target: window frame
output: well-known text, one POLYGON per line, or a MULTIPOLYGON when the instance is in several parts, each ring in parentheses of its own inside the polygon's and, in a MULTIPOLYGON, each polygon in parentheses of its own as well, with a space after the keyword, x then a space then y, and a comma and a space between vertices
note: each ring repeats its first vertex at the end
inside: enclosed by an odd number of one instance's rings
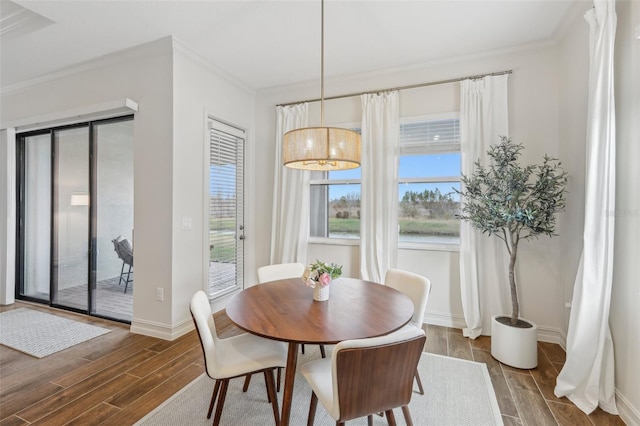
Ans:
MULTIPOLYGON (((419 250, 459 252, 459 243, 412 242, 404 241, 398 241, 398 249, 419 250)), ((401 117, 400 120, 400 125, 419 122, 432 121, 451 119, 459 119, 459 111, 452 112, 401 117)), ((461 182, 461 175, 456 176, 417 177, 405 178, 398 177, 398 185, 416 183, 424 183, 461 182)), ((309 243, 318 244, 353 246, 360 245, 360 237, 356 238, 343 238, 317 237, 309 235, 309 243)), ((326 178, 322 179, 310 179, 309 185, 333 185, 356 184, 361 185, 361 179, 333 179, 326 178)), ((452 151, 420 151, 413 147, 405 147, 399 146, 398 162, 401 157, 410 155, 444 153, 449 153, 452 151)), ((336 127, 359 128, 361 123, 352 122, 332 125, 336 127)))

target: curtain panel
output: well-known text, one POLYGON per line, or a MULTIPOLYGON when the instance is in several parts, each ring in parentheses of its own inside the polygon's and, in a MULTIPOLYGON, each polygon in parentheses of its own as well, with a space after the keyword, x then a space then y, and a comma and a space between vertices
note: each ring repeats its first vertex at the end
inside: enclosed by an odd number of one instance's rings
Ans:
MULTIPOLYGON (((460 227, 460 279, 462 304, 466 327, 462 330, 465 336, 475 339, 485 331, 490 331, 491 316, 509 312, 510 301, 509 288, 507 281, 508 260, 504 244, 497 238, 491 238, 472 228, 470 222, 462 221, 460 227)), ((499 143, 499 136, 508 136, 507 74, 498 76, 490 76, 474 80, 462 80, 461 85, 460 119, 461 157, 461 173, 469 176, 473 171, 475 162, 479 159, 483 166, 487 164, 487 151, 490 145, 499 143)))
POLYGON ((566 362, 557 379, 555 393, 557 397, 565 396, 586 413, 590 413, 599 406, 605 411, 614 414, 618 413, 615 400, 614 365, 614 352, 609 323, 609 318, 613 271, 615 200, 615 113, 614 90, 614 46, 616 26, 615 0, 594 1, 594 7, 586 13, 585 17, 590 27, 590 59, 586 151, 587 158, 585 200, 585 220, 583 238, 583 248, 574 286, 567 340, 566 362))
POLYGON ((362 110, 361 194, 360 241, 360 258, 361 278, 375 282, 383 282, 387 269, 396 267, 398 242, 398 207, 399 117, 399 95, 397 91, 376 94, 365 94, 361 96, 362 110))
POLYGON ((306 127, 308 122, 308 103, 289 106, 276 106, 276 125, 273 204, 270 258, 270 264, 298 262, 306 264, 310 222, 309 216, 310 210, 310 191, 309 186, 310 172, 283 167, 282 154, 283 137, 286 132, 297 128, 306 127))

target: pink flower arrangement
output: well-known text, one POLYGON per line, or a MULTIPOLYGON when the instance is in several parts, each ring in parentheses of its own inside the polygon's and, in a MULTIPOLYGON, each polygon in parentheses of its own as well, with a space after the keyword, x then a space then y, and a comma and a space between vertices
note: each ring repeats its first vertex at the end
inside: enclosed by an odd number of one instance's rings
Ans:
POLYGON ((316 262, 307 266, 302 277, 302 281, 309 287, 314 288, 318 285, 325 287, 329 285, 333 279, 340 277, 342 272, 342 265, 339 266, 333 263, 329 264, 316 260, 316 262))

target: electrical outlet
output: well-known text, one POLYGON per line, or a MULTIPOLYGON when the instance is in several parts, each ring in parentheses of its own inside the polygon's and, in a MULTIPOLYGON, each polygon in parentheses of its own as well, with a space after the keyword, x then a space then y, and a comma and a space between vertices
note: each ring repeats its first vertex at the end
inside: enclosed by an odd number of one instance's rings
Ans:
POLYGON ((163 288, 157 288, 156 291, 156 300, 160 302, 164 301, 163 288))

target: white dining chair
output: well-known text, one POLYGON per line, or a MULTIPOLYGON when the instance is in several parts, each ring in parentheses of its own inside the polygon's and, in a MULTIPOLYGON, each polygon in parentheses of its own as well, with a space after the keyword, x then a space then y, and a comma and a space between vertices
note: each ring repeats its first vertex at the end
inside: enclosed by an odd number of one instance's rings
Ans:
POLYGON ((273 264, 260 267, 257 271, 259 283, 289 278, 301 278, 306 267, 301 263, 283 263, 281 264, 273 264))
POLYGON ((339 426, 352 419, 368 416, 368 425, 372 425, 372 415, 381 412, 386 413, 389 425, 395 425, 394 408, 401 407, 407 426, 412 424, 408 405, 411 399, 413 380, 426 338, 423 330, 412 327, 380 337, 342 341, 335 346, 330 358, 317 360, 301 365, 298 370, 308 382, 312 390, 307 426, 313 426, 318 399, 339 426))
POLYGON ((198 333, 203 351, 206 371, 207 375, 216 381, 207 416, 209 420, 217 397, 217 405, 213 425, 218 426, 220 420, 230 379, 262 372, 265 378, 268 398, 272 405, 276 425, 279 425, 279 412, 273 374, 273 370, 286 366, 287 348, 285 343, 267 339, 247 333, 224 339, 218 338, 208 298, 203 291, 198 291, 193 296, 190 305, 190 311, 198 333))
MULTIPOLYGON (((393 288, 407 295, 412 301, 414 305, 414 313, 410 322, 403 328, 412 327, 422 329, 426 307, 431 289, 431 281, 424 276, 398 269, 389 269, 385 276, 385 285, 393 288)), ((419 393, 423 395, 424 391, 419 374, 416 370, 415 378, 419 389, 419 393)))
MULTIPOLYGON (((284 263, 282 264, 276 264, 268 265, 258 268, 258 279, 260 283, 281 279, 292 278, 301 278, 306 267, 301 263, 284 263)), ((320 345, 320 349, 322 358, 326 357, 324 345, 320 345)), ((305 352, 305 348, 303 343, 301 346, 301 350, 304 355, 305 352)))

